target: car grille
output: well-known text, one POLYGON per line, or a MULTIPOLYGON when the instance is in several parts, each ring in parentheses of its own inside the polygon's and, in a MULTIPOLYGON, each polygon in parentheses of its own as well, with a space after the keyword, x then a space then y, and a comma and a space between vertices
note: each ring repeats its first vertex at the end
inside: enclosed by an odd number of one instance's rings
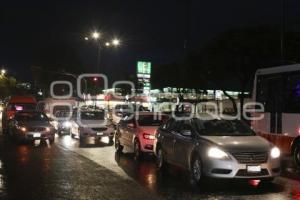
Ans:
POLYGON ((247 171, 246 169, 242 169, 238 171, 236 175, 237 176, 268 176, 269 174, 268 170, 266 169, 262 169, 261 172, 253 173, 247 172, 247 171))
POLYGON ((258 164, 267 162, 268 157, 268 153, 266 152, 245 152, 241 153, 232 153, 232 154, 239 163, 244 164, 258 164))
POLYGON ((28 128, 28 131, 33 132, 40 132, 45 131, 45 128, 43 127, 32 127, 28 128))
POLYGON ((103 127, 99 128, 92 128, 93 131, 101 132, 102 131, 106 131, 108 129, 106 127, 103 127))

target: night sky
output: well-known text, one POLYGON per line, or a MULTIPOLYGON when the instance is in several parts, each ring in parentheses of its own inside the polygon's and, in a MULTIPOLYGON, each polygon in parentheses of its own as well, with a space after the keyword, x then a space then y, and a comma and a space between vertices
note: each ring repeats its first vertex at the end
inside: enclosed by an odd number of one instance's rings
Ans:
MULTIPOLYGON (((119 37, 123 43, 119 49, 103 49, 101 56, 101 70, 112 79, 125 79, 135 71, 136 60, 143 60, 151 61, 155 67, 182 59, 184 54, 184 39, 189 38, 188 45, 189 50, 194 50, 206 43, 218 34, 232 28, 257 26, 261 25, 280 26, 282 9, 282 0, 235 0, 219 1, 213 0, 207 1, 191 0, 189 5, 186 1, 164 0, 117 0, 101 1, 2 1, 0 8, 0 65, 6 65, 10 72, 25 80, 29 79, 29 66, 34 65, 39 65, 41 55, 47 54, 48 58, 55 58, 60 51, 70 51, 76 62, 80 62, 87 72, 95 69, 97 52, 95 44, 85 41, 84 37, 96 29, 102 32, 104 38, 110 39, 114 37, 119 37)), ((287 12, 286 20, 288 29, 299 30, 300 14, 299 10, 300 2, 296 0, 286 0, 287 12)))

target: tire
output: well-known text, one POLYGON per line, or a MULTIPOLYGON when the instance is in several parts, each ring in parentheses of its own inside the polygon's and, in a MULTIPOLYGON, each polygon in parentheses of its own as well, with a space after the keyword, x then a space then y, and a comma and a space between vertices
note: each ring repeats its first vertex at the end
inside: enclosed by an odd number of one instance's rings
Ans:
POLYGON ((83 146, 81 147, 85 146, 85 142, 84 137, 80 136, 79 137, 79 142, 80 146, 83 146))
POLYGON ((136 139, 134 143, 134 159, 136 160, 140 160, 142 156, 142 153, 140 147, 140 142, 136 139))
POLYGON ((167 169, 167 164, 164 157, 163 151, 161 147, 158 147, 156 153, 156 166, 158 170, 163 172, 164 171, 167 169))
POLYGON ((119 140, 116 136, 115 139, 115 146, 116 152, 121 153, 122 153, 124 147, 121 145, 119 140))
POLYGON ((296 146, 293 152, 293 159, 295 163, 297 166, 298 167, 300 167, 300 144, 298 144, 300 143, 296 144, 296 146))
POLYGON ((113 141, 114 137, 112 136, 110 136, 109 139, 109 145, 113 146, 112 145, 114 144, 114 139, 113 141))
POLYGON ((71 138, 73 138, 74 140, 75 136, 72 132, 71 134, 71 138))
POLYGON ((190 180, 192 185, 199 185, 203 179, 203 175, 202 171, 203 167, 202 162, 199 156, 197 155, 195 156, 194 156, 191 163, 190 176, 190 180))

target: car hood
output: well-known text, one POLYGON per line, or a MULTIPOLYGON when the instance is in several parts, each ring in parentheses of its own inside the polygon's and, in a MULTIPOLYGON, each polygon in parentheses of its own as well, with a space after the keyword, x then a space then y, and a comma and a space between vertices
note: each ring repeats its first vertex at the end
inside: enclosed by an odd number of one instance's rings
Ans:
POLYGON ((271 145, 268 141, 263 138, 259 136, 200 136, 203 138, 219 146, 226 151, 231 152, 258 152, 269 151, 271 145))
POLYGON ((140 126, 139 128, 139 132, 142 132, 152 134, 156 134, 156 130, 158 129, 158 126, 140 126))
POLYGON ((29 127, 48 127, 52 126, 49 122, 35 121, 23 121, 18 123, 20 124, 18 125, 29 127))

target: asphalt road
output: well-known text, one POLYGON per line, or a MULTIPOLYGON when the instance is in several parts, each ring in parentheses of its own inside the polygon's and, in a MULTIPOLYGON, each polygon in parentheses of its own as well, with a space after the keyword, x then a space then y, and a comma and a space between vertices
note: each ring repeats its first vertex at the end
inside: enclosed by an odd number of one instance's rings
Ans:
POLYGON ((126 199, 130 200, 141 199, 231 199, 256 199, 254 200, 300 199, 300 183, 297 179, 299 174, 293 166, 289 164, 285 164, 284 176, 276 178, 272 184, 266 185, 257 185, 253 182, 229 181, 210 181, 206 184, 199 187, 192 187, 189 183, 186 172, 180 169, 172 167, 167 175, 162 175, 157 172, 153 161, 153 157, 148 156, 139 162, 134 161, 131 154, 126 153, 121 155, 115 154, 114 148, 105 144, 93 144, 93 141, 87 141, 91 143, 83 148, 79 147, 78 140, 72 139, 68 136, 61 137, 57 137, 55 144, 51 145, 45 143, 41 143, 22 145, 18 145, 10 141, 0 134, 0 199, 96 199, 126 199))

